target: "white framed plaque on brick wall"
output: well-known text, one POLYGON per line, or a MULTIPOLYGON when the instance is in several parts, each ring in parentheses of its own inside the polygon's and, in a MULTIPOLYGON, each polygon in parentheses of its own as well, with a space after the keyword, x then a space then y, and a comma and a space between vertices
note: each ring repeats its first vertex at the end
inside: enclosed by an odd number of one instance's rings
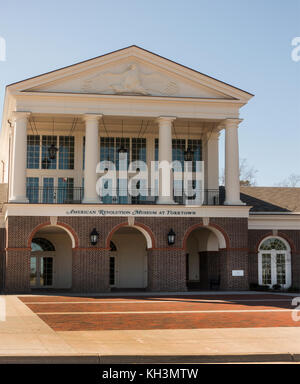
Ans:
POLYGON ((244 275, 244 270, 232 270, 232 276, 237 277, 243 277, 244 275))

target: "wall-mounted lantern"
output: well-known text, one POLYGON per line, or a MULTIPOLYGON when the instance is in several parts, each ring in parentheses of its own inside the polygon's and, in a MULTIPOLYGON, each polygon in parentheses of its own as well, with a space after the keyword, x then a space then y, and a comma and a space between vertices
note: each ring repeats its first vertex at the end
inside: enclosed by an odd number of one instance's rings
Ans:
POLYGON ((99 238, 99 234, 96 229, 95 227, 90 234, 90 239, 91 243, 93 246, 97 244, 99 238))
POLYGON ((168 245, 174 245, 175 241, 175 237, 176 235, 174 231, 172 230, 174 229, 170 229, 170 230, 167 236, 168 241, 168 245))

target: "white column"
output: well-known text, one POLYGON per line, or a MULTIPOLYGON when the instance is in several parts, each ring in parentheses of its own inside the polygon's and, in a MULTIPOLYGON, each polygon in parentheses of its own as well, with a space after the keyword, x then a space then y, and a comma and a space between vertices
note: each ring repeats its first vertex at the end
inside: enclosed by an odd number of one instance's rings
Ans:
POLYGON ((96 191, 96 186, 97 178, 96 169, 97 165, 100 160, 99 153, 99 148, 98 127, 99 119, 102 118, 102 115, 96 114, 87 114, 83 116, 85 123, 86 127, 85 140, 85 159, 84 182, 84 194, 83 203, 87 203, 91 204, 96 203, 100 203, 100 199, 96 191))
POLYGON ((28 199, 26 196, 26 174, 27 152, 27 125, 30 112, 13 112, 13 118, 12 118, 14 125, 13 139, 12 158, 12 170, 11 189, 10 202, 21 203, 28 203, 28 199))
POLYGON ((240 199, 240 192, 239 169, 239 155, 238 132, 238 125, 243 120, 235 119, 227 119, 225 122, 225 181, 226 199, 224 204, 229 205, 243 205, 240 199))
POLYGON ((205 189, 212 190, 219 190, 219 132, 207 133, 207 141, 206 156, 205 160, 206 162, 205 167, 206 173, 205 178, 206 182, 205 189))
POLYGON ((174 204, 173 195, 173 173, 171 168, 172 158, 172 122, 177 118, 168 116, 160 116, 157 120, 159 127, 159 154, 158 158, 159 162, 159 195, 158 199, 157 204, 174 204))

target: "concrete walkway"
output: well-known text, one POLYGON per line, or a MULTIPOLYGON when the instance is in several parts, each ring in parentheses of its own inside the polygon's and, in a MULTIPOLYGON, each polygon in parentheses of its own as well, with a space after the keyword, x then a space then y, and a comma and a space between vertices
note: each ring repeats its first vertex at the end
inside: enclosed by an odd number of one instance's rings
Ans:
POLYGON ((16 362, 51 363, 119 363, 152 362, 156 363, 169 362, 186 362, 190 363, 205 362, 283 362, 300 361, 300 327, 261 328, 186 329, 101 331, 77 331, 55 332, 15 296, 0 296, 5 300, 6 310, 6 321, 0 321, 0 363, 16 362))

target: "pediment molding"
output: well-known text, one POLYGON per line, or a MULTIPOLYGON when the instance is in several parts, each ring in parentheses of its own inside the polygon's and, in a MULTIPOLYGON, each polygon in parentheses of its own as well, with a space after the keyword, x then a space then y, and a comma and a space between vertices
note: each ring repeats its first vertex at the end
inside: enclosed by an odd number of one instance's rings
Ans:
POLYGON ((181 97, 216 99, 239 100, 246 102, 253 96, 248 93, 205 75, 137 47, 133 46, 125 49, 61 69, 8 86, 12 92, 23 92, 77 93, 90 94, 144 96, 181 97))

